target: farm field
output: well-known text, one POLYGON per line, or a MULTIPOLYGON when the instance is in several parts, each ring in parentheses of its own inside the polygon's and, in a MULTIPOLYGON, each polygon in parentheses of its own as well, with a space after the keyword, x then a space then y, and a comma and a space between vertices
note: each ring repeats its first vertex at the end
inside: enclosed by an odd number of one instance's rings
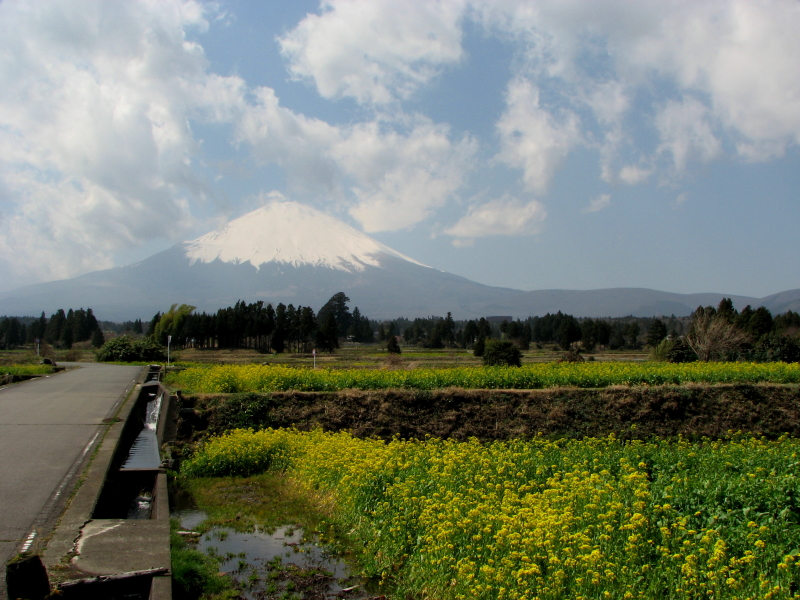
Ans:
POLYGON ((783 363, 690 363, 686 364, 650 363, 546 363, 525 365, 520 368, 489 367, 419 368, 410 370, 344 369, 323 369, 296 368, 279 365, 215 365, 191 366, 170 375, 168 383, 192 393, 272 392, 289 390, 312 391, 333 391, 345 389, 381 389, 398 388, 431 390, 452 387, 472 389, 536 389, 560 386, 586 388, 597 388, 618 385, 654 385, 696 383, 800 383, 800 365, 783 363))
MULTIPOLYGON (((346 343, 333 354, 319 353, 316 357, 316 366, 335 369, 344 368, 382 368, 386 367, 407 369, 422 368, 446 368, 460 366, 478 366, 483 364, 481 358, 473 356, 472 351, 457 348, 440 350, 411 346, 402 346, 402 355, 389 358, 384 346, 378 345, 367 345, 346 343)), ((273 365, 314 366, 313 354, 266 354, 253 350, 241 349, 235 350, 201 349, 189 348, 175 352, 186 363, 229 364, 257 364, 268 363, 273 365)), ((523 351, 522 364, 556 361, 563 356, 564 351, 552 345, 537 348, 533 344, 530 350, 523 351)), ((586 359, 600 361, 644 361, 648 356, 646 351, 621 351, 599 351, 586 355, 586 359)))
POLYGON ((358 439, 349 434, 266 429, 261 431, 237 430, 209 440, 183 465, 182 477, 245 476, 261 472, 282 473, 331 506, 330 516, 363 547, 362 563, 367 574, 383 578, 392 597, 455 599, 480 598, 797 598, 800 579, 800 481, 797 476, 800 442, 791 438, 768 440, 740 436, 728 441, 620 441, 613 437, 599 438, 492 442, 439 440, 418 441, 358 439))

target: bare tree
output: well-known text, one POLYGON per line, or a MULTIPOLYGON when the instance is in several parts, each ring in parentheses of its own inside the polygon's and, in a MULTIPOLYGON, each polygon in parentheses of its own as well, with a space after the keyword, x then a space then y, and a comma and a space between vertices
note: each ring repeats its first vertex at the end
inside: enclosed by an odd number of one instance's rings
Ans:
POLYGON ((700 307, 693 313, 691 328, 685 340, 697 355, 699 360, 706 362, 723 358, 726 354, 736 351, 744 344, 750 341, 750 336, 723 315, 718 314, 712 307, 700 307))

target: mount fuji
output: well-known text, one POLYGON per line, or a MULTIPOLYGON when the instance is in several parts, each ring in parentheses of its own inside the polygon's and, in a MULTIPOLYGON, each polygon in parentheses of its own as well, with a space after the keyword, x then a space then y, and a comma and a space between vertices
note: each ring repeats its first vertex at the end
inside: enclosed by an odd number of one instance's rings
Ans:
MULTIPOLYGON (((0 294, 0 315, 33 316, 63 308, 91 307, 100 319, 118 321, 150 317, 174 303, 192 304, 200 311, 212 312, 240 301, 305 305, 317 310, 334 294, 343 290, 364 315, 374 319, 452 314, 454 318, 473 318, 500 314, 522 318, 560 310, 576 316, 688 315, 698 305, 718 304, 723 294, 677 294, 637 288, 623 288, 585 291, 565 290, 524 291, 487 286, 426 266, 396 251, 332 217, 310 207, 292 202, 272 202, 192 241, 182 243, 134 264, 90 273, 75 278, 32 285, 0 294)), ((773 311, 800 310, 800 289, 761 299, 730 295, 736 307, 765 305, 773 311)))

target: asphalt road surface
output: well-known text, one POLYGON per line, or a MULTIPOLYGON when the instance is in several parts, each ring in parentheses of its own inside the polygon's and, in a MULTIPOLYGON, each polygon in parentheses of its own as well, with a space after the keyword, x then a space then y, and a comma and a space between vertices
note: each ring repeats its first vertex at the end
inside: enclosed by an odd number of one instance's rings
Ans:
POLYGON ((70 495, 86 462, 105 429, 104 419, 112 418, 143 368, 92 363, 75 363, 79 368, 30 381, 0 388, 0 557, 2 564, 0 575, 0 598, 6 598, 5 563, 27 545, 35 548, 40 538, 48 534, 70 495))

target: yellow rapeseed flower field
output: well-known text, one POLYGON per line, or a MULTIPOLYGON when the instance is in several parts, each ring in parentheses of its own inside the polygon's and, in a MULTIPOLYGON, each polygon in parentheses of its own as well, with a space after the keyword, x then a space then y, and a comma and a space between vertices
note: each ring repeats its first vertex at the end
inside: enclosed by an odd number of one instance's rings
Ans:
POLYGON ((390 388, 435 389, 454 387, 477 389, 535 389, 559 386, 594 388, 616 385, 652 385, 696 383, 800 383, 800 364, 774 363, 626 363, 596 362, 592 363, 537 363, 518 368, 496 367, 467 367, 440 369, 423 368, 410 370, 320 369, 257 365, 219 365, 190 367, 170 378, 170 384, 190 392, 203 393, 267 392, 291 390, 310 391, 334 391, 344 389, 386 389, 390 388))
POLYGON ((185 476, 249 474, 271 469, 283 471, 315 493, 324 492, 336 502, 335 520, 364 546, 362 559, 366 572, 390 582, 398 598, 409 596, 436 599, 691 599, 800 598, 800 441, 786 437, 773 441, 740 436, 728 441, 621 442, 615 438, 549 441, 465 442, 431 439, 421 441, 358 439, 346 433, 302 432, 291 430, 237 430, 210 440, 184 467, 185 476))
POLYGON ((0 365, 0 376, 5 375, 21 376, 42 375, 54 373, 53 367, 49 365, 29 364, 11 364, 9 365, 0 365))

